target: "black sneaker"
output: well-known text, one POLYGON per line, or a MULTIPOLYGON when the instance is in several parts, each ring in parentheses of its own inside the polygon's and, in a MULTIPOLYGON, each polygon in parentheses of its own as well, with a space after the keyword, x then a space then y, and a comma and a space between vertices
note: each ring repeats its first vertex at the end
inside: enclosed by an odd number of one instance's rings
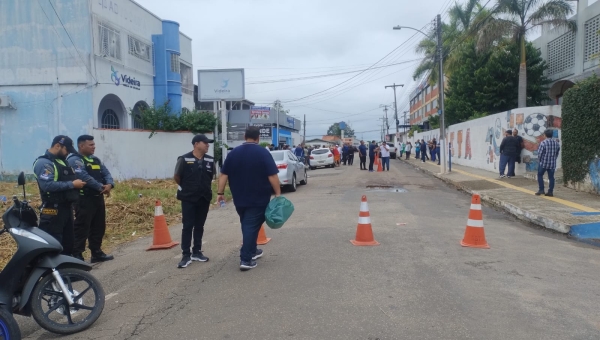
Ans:
POLYGON ((256 260, 261 257, 263 256, 263 250, 261 249, 257 249, 256 252, 252 258, 252 260, 256 260))
POLYGON ((190 264, 192 263, 191 257, 189 256, 183 256, 181 261, 179 262, 178 267, 179 268, 185 268, 190 264))
POLYGON ((113 260, 114 258, 114 256, 105 254, 103 251, 100 251, 96 252, 92 252, 91 261, 91 263, 103 262, 113 260))
POLYGON ((245 261, 241 261, 240 264, 240 270, 242 271, 246 271, 256 267, 257 265, 258 264, 254 261, 248 261, 250 262, 245 261))
POLYGON ((74 254, 71 256, 81 261, 85 261, 85 260, 81 253, 76 253, 78 254, 74 254))
POLYGON ((202 252, 196 252, 198 253, 193 253, 191 256, 191 260, 194 261, 205 262, 209 261, 209 258, 205 256, 204 256, 202 252))
POLYGON ((552 192, 549 192, 544 195, 547 197, 554 197, 552 192))
POLYGON ((534 194, 537 196, 539 196, 545 193, 543 191, 539 191, 534 194))

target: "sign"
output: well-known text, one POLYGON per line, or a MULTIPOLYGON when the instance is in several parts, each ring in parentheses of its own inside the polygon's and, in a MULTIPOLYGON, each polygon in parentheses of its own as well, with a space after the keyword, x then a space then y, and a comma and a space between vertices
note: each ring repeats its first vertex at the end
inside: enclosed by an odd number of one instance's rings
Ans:
POLYGON ((260 131, 260 139, 266 139, 270 140, 272 137, 272 128, 271 124, 251 124, 254 126, 259 127, 260 131))
POLYGON ((141 83, 133 77, 133 78, 125 74, 119 74, 119 71, 117 70, 111 65, 111 81, 117 86, 122 86, 130 88, 137 90, 140 90, 141 83))
POLYGON ((339 123, 339 127, 341 130, 345 130, 346 128, 346 123, 342 121, 342 122, 339 123))
POLYGON ((266 107, 252 106, 250 112, 250 120, 269 120, 270 118, 270 107, 266 107))
POLYGON ((198 70, 198 100, 202 102, 211 101, 227 100, 232 101, 237 101, 245 99, 245 80, 244 69, 216 69, 214 70, 198 70))
POLYGON ((292 117, 286 117, 287 123, 288 123, 290 127, 294 128, 295 119, 292 117))

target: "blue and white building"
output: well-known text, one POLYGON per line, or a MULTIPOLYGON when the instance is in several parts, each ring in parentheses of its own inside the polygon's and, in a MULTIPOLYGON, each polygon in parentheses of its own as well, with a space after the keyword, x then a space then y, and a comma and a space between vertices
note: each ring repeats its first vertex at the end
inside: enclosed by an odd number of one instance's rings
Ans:
POLYGON ((168 102, 173 112, 194 108, 194 94, 191 38, 182 33, 177 22, 162 19, 132 0, 64 0, 42 1, 0 0, 0 177, 30 170, 35 157, 48 148, 53 136, 64 133, 75 139, 82 134, 89 134, 98 129, 115 129, 128 130, 143 129, 131 114, 143 106, 168 102))

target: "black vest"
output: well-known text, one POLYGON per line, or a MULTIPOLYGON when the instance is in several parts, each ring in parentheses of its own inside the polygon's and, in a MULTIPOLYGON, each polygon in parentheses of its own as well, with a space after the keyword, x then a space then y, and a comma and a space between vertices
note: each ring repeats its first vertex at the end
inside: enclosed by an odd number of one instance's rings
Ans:
MULTIPOLYGON (((77 189, 73 189, 57 192, 42 192, 40 188, 40 193, 42 201, 46 203, 57 203, 57 204, 74 202, 78 200, 79 194, 77 189)), ((53 160, 45 155, 43 155, 37 158, 44 158, 52 161, 55 170, 54 181, 59 182, 67 181, 71 182, 77 179, 73 169, 64 161, 57 158, 53 160)))
MULTIPOLYGON (((96 157, 88 157, 81 155, 74 155, 74 154, 69 157, 79 157, 84 164, 86 172, 95 180, 105 186, 106 182, 101 172, 101 161, 96 157)), ((80 194, 86 196, 96 196, 100 195, 100 192, 93 188, 89 188, 86 186, 80 190, 80 194)))
POLYGON ((204 199, 210 202, 212 198, 212 190, 211 185, 214 169, 214 158, 205 154, 203 160, 198 161, 195 157, 192 152, 190 152, 179 157, 183 159, 183 163, 181 171, 181 177, 180 184, 181 190, 177 190, 177 199, 184 201, 198 202, 200 199, 204 199))

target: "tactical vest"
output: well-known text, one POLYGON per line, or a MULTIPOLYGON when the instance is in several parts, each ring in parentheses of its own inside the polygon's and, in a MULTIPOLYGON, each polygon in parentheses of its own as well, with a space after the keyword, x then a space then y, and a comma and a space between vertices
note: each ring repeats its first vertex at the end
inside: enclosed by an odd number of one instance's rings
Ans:
MULTIPOLYGON (((52 160, 44 154, 36 159, 36 163, 41 158, 51 160, 54 168, 54 182, 61 182, 66 181, 71 182, 77 179, 73 169, 61 159, 56 158, 52 160)), ((40 193, 42 201, 46 203, 69 203, 77 201, 79 197, 78 189, 72 189, 64 191, 54 192, 42 192, 40 188, 40 193)))
POLYGON ((209 201, 212 199, 212 191, 211 184, 213 176, 214 166, 214 161, 213 157, 207 155, 201 160, 196 159, 192 152, 186 154, 178 157, 183 159, 183 165, 180 184, 181 190, 177 190, 177 200, 196 202, 202 199, 209 201))
MULTIPOLYGON (((74 154, 69 157, 80 157, 85 167, 85 171, 95 180, 103 185, 107 184, 101 173, 101 161, 97 158, 92 157, 88 157, 81 155, 74 155, 74 154)), ((84 186, 80 191, 80 195, 89 196, 96 196, 101 195, 99 191, 95 189, 90 187, 84 186)))

